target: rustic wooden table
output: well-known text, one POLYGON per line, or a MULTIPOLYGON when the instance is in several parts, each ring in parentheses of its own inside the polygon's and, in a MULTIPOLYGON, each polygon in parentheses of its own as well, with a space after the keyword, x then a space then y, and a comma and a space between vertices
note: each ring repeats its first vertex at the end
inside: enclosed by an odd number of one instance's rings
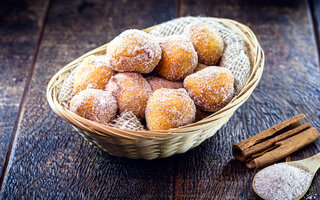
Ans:
MULTIPOLYGON (((300 113, 305 113, 316 128, 320 130, 320 82, 319 59, 320 1, 289 0, 285 1, 272 0, 258 1, 221 1, 157 0, 139 1, 33 0, 2 0, 0 4, 0 153, 1 192, 0 198, 7 199, 237 199, 258 199, 252 189, 251 183, 256 170, 250 170, 233 158, 231 151, 232 145, 267 128, 271 125, 300 113), (109 41, 125 29, 134 28, 145 28, 178 17, 187 15, 201 15, 231 18, 248 25, 256 34, 266 54, 265 70, 260 83, 246 103, 241 106, 227 124, 212 137, 196 148, 184 154, 152 161, 134 160, 114 157, 92 146, 87 142, 64 121, 55 115, 49 107, 46 100, 45 89, 50 78, 64 65, 88 51, 109 41)), ((298 160, 320 152, 320 139, 314 143, 293 154, 291 159, 298 160)), ((320 199, 320 174, 318 172, 305 199, 320 199)))

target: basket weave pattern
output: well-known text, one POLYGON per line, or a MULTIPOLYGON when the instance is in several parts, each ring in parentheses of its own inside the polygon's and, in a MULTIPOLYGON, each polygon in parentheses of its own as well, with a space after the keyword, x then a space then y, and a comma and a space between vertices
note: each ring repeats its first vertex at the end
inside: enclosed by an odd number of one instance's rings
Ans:
MULTIPOLYGON (((249 58, 251 63, 250 75, 242 89, 232 100, 229 104, 217 112, 197 122, 178 128, 168 130, 156 131, 137 131, 121 129, 104 125, 88 120, 77 115, 66 109, 66 105, 61 104, 59 101, 60 88, 74 70, 83 59, 91 55, 101 55, 106 53, 106 44, 95 49, 89 52, 65 66, 57 73, 53 77, 50 81, 47 88, 47 97, 49 104, 55 113, 73 125, 73 126, 86 140, 111 154, 112 155, 136 159, 140 158, 145 159, 151 159, 167 157, 179 153, 183 153, 201 144, 203 141, 212 136, 227 122, 237 108, 243 104, 249 97, 257 85, 263 73, 264 61, 264 54, 254 34, 248 27, 233 20, 218 18, 205 18, 213 20, 223 25, 231 30, 243 39, 248 49, 249 58)), ((143 31, 150 32, 160 25, 158 25, 146 29, 143 31)))

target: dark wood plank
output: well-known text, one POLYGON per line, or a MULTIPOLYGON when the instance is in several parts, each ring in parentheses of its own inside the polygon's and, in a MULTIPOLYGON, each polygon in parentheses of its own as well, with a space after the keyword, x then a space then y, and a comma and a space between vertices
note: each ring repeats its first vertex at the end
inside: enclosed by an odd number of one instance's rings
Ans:
MULTIPOLYGON (((18 120, 20 104, 23 98, 25 87, 29 80, 30 72, 32 68, 37 50, 37 46, 45 14, 48 1, 34 0, 35 1, 27 0, 20 1, 12 0, 2 0, 0 3, 0 67, 1 71, 0 76, 0 174, 5 172, 6 157, 10 155, 11 148, 10 144, 15 133, 15 126, 18 120)), ((0 179, 0 186, 2 182, 0 179)))
POLYGON ((169 159, 152 161, 131 160, 113 157, 102 151, 92 147, 64 121, 56 116, 48 106, 45 95, 46 86, 51 77, 64 65, 88 51, 107 42, 124 30, 131 28, 144 28, 175 17, 175 1, 147 1, 143 2, 129 1, 84 1, 80 0, 74 1, 57 0, 52 2, 49 8, 48 18, 33 75, 21 123, 19 125, 14 155, 11 159, 10 165, 2 193, 4 199, 39 199, 45 199, 49 198, 62 199, 167 199, 172 197, 173 191, 174 157, 169 159))
MULTIPOLYGON (((257 199, 252 189, 251 183, 256 170, 247 169, 244 164, 234 160, 231 151, 232 144, 236 143, 265 129, 276 123, 300 113, 305 113, 316 128, 320 131, 320 118, 319 114, 320 96, 319 83, 320 77, 316 44, 313 36, 312 23, 308 15, 308 9, 306 1, 203 1, 181 1, 181 15, 202 15, 231 18, 246 24, 250 26, 256 34, 266 54, 266 64, 262 79, 257 88, 247 102, 238 109, 228 123, 214 136, 199 147, 179 157, 179 166, 175 184, 175 199, 257 199)), ((292 155, 292 159, 296 160, 310 156, 320 151, 320 140, 313 144, 292 155)), ((305 196, 315 199, 320 198, 320 173, 315 178, 309 193, 305 196)))
MULTIPOLYGON (((308 1, 309 3, 311 12, 311 16, 313 21, 313 25, 315 34, 315 36, 317 43, 319 58, 320 56, 320 1, 316 0, 310 0, 308 1)), ((320 63, 319 64, 320 66, 320 63)))

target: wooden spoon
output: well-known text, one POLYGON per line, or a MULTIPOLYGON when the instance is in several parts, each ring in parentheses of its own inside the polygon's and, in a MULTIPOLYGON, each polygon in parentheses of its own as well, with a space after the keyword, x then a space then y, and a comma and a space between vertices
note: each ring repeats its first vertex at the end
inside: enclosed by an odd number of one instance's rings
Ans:
MULTIPOLYGON (((297 200, 303 197, 309 189, 315 174, 320 167, 320 153, 306 159, 301 160, 297 161, 289 162, 285 162, 285 164, 286 164, 303 169, 303 170, 312 174, 312 177, 306 188, 295 200, 297 200)), ((254 177, 252 185, 254 190, 258 196, 264 199, 264 197, 260 195, 256 189, 255 184, 255 179, 257 175, 258 174, 265 169, 261 169, 254 177)))

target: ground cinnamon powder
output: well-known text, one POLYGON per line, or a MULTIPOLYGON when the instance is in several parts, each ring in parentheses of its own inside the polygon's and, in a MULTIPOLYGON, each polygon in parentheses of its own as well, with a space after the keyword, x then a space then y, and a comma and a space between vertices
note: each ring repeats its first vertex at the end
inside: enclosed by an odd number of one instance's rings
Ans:
POLYGON ((265 199, 280 200, 287 200, 296 198, 302 194, 307 188, 312 178, 312 174, 298 167, 297 167, 283 163, 279 163, 281 164, 276 164, 268 167, 263 170, 256 175, 255 179, 254 184, 256 191, 259 195, 265 199))

